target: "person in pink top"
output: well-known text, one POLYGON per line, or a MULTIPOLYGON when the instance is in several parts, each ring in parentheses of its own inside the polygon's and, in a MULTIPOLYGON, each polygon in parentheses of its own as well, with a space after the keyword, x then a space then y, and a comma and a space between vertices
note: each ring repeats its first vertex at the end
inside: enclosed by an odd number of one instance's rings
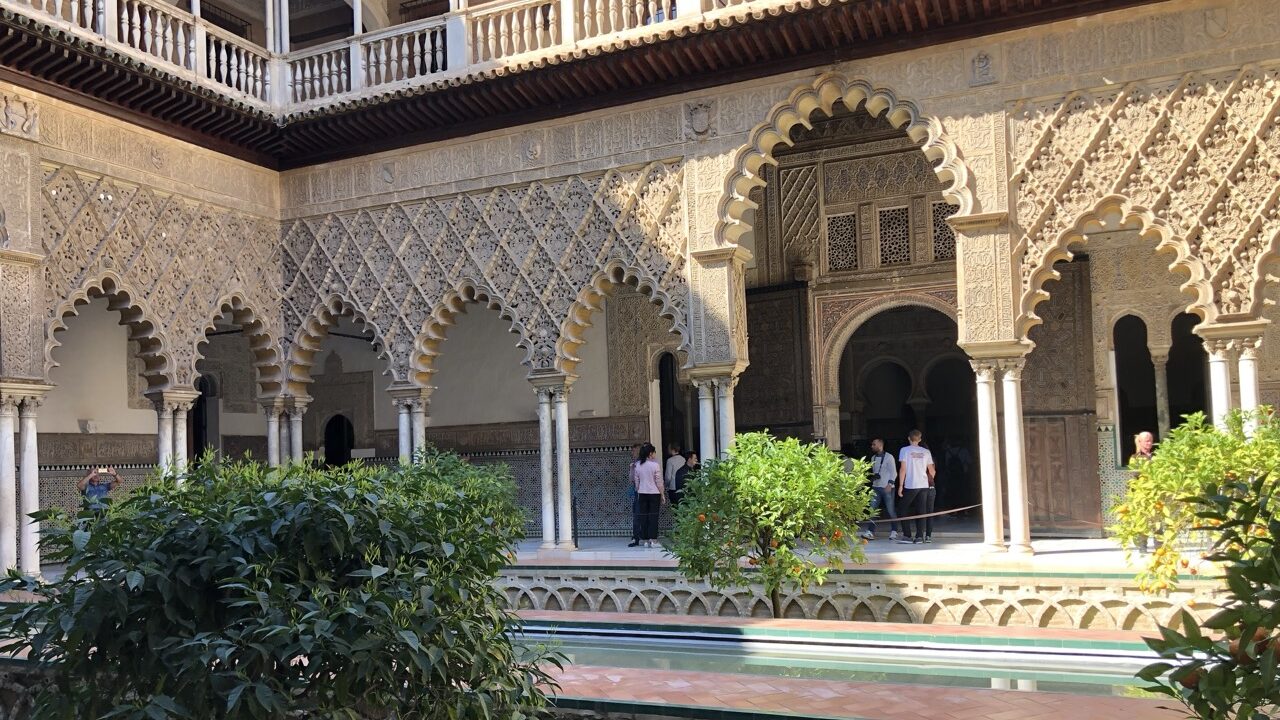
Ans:
POLYGON ((664 478, 663 469, 657 459, 657 449, 651 444, 646 443, 640 450, 640 461, 634 467, 632 475, 638 499, 638 514, 640 521, 640 532, 639 537, 644 547, 654 547, 658 532, 658 522, 660 509, 666 502, 664 491, 664 478))

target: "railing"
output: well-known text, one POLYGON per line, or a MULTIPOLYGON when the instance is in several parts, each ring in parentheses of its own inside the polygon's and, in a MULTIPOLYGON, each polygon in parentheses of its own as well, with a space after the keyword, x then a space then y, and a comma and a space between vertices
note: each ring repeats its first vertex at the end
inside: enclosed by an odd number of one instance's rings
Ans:
POLYGON ((271 59, 269 54, 261 48, 220 28, 206 26, 206 36, 204 76, 231 89, 264 101, 269 99, 270 85, 269 70, 271 59))
POLYGON ((292 102, 298 103, 335 96, 351 90, 350 45, 346 40, 339 43, 331 43, 291 55, 288 63, 290 98, 292 102))
POLYGON ((477 66, 494 66, 512 59, 610 42, 620 33, 642 34, 647 26, 691 25, 744 4, 779 4, 791 0, 502 0, 472 9, 465 0, 451 0, 454 9, 444 16, 423 19, 293 53, 274 54, 162 0, 0 0, 0 6, 77 36, 111 46, 117 52, 188 79, 213 91, 233 95, 277 116, 291 115, 298 104, 316 105, 392 85, 420 83, 438 76, 458 76, 477 66))
POLYGON ((445 72, 448 68, 445 24, 443 18, 432 18, 361 36, 360 51, 363 62, 365 87, 372 87, 445 72))
POLYGON ((561 44, 560 12, 562 3, 543 0, 525 1, 472 15, 472 62, 479 63, 546 49, 561 44))

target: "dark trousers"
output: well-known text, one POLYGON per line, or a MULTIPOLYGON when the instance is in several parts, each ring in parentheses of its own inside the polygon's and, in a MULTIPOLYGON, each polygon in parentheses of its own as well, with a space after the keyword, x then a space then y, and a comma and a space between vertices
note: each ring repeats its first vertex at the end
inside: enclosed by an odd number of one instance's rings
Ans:
MULTIPOLYGON (((937 487, 930 487, 924 491, 923 513, 929 514, 934 512, 937 494, 937 487)), ((924 519, 925 525, 925 535, 930 538, 932 534, 932 527, 933 517, 928 517, 924 519)))
POLYGON ((643 493, 638 495, 639 540, 657 540, 659 512, 661 501, 661 495, 643 493))
POLYGON ((632 541, 640 541, 641 526, 640 513, 640 495, 633 495, 632 512, 633 516, 632 533, 632 541))
MULTIPOLYGON (((928 489, 904 489, 898 508, 901 517, 907 517, 922 514, 928 489)), ((904 537, 924 538, 925 523, 922 519, 901 520, 904 537)))
POLYGON ((673 509, 678 506, 682 499, 683 490, 669 490, 666 491, 668 500, 673 509))

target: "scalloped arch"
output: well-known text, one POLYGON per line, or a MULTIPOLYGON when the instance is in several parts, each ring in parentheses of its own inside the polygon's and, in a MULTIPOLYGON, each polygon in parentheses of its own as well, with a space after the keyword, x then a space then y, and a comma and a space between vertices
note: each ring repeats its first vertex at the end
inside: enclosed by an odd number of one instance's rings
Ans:
POLYGON ((240 325, 248 339, 261 395, 268 396, 278 393, 283 384, 284 370, 278 340, 271 333, 266 324, 245 297, 243 293, 233 292, 222 298, 214 305, 216 312, 206 325, 198 330, 190 368, 191 378, 198 377, 196 366, 203 355, 199 348, 208 342, 207 333, 215 328, 216 319, 228 314, 236 324, 240 325))
POLYGON ((109 272, 89 280, 55 306, 45 328, 44 371, 46 379, 57 364, 53 357, 54 350, 61 344, 55 334, 66 329, 65 318, 79 313, 78 307, 98 298, 107 298, 109 310, 120 312, 120 323, 128 328, 128 339, 139 343, 139 357, 144 363, 143 377, 147 382, 149 391, 167 390, 173 385, 175 365, 168 341, 148 303, 115 273, 109 272))
MULTIPOLYGON (((1035 307, 1050 297, 1044 286, 1046 282, 1062 277, 1052 268, 1055 262, 1074 258, 1073 248, 1087 247, 1088 234, 1135 228, 1143 239, 1155 242, 1155 252, 1174 255, 1174 259, 1169 266, 1170 271, 1185 278, 1179 290, 1193 298, 1185 310, 1208 322, 1213 322, 1217 315, 1210 281, 1203 263, 1193 255, 1186 241, 1174 232, 1170 226, 1151 211, 1120 195, 1110 195, 1100 199, 1091 210, 1082 214, 1070 228, 1057 236, 1052 244, 1041 252, 1039 257, 1031 260, 1023 285, 1015 328, 1017 337, 1025 340, 1031 328, 1041 323, 1042 319, 1035 312, 1035 307)), ((1015 248, 1015 255, 1025 252, 1027 247, 1015 248)))
POLYGON ((556 346, 556 370, 571 374, 581 360, 575 353, 585 343, 584 332, 591 326, 590 315, 603 310, 603 301, 616 285, 631 285, 657 306, 660 316, 672 322, 669 331, 681 338, 677 352, 688 352, 690 345, 687 321, 679 305, 662 286, 641 269, 614 259, 594 274, 571 305, 561 326, 556 346))
POLYGON ((865 101, 865 110, 874 116, 883 115, 893 126, 903 130, 924 152, 943 186, 943 194, 947 201, 960 206, 956 216, 969 215, 974 209, 971 172, 962 157, 956 144, 948 135, 937 118, 926 116, 913 102, 899 99, 893 90, 874 86, 862 79, 849 79, 840 73, 826 73, 792 92, 788 99, 774 106, 765 120, 750 132, 746 145, 736 154, 730 175, 726 181, 715 235, 717 245, 734 244, 752 228, 744 217, 756 207, 749 199, 750 190, 765 185, 761 168, 776 163, 772 153, 777 145, 791 145, 790 132, 796 126, 811 128, 810 118, 816 111, 831 115, 836 102, 841 101, 850 109, 865 101))
POLYGON ((444 293, 424 322, 415 342, 410 364, 411 379, 419 386, 428 387, 436 370, 435 363, 441 352, 441 346, 446 339, 448 327, 455 324, 455 318, 468 303, 475 303, 498 312, 500 317, 511 322, 510 332, 518 336, 516 346, 526 351, 521 363, 531 368, 534 344, 528 338, 524 324, 507 305, 502 296, 483 283, 470 278, 465 278, 444 293))
POLYGON ((376 325, 359 306, 344 296, 335 293, 320 301, 304 319, 287 353, 286 365, 282 374, 285 389, 294 396, 307 397, 306 387, 312 382, 311 372, 315 358, 325 338, 341 317, 349 317, 373 332, 373 343, 378 357, 388 360, 389 372, 397 382, 404 379, 395 376, 394 369, 396 365, 384 340, 384 331, 376 325))
POLYGON ((839 402, 839 376, 840 356, 853 334, 871 318, 887 310, 905 307, 920 307, 937 311, 955 321, 957 317, 956 307, 934 296, 921 293, 904 293, 882 296, 858 305, 842 318, 824 344, 820 355, 822 366, 818 376, 822 379, 821 396, 824 402, 839 402))

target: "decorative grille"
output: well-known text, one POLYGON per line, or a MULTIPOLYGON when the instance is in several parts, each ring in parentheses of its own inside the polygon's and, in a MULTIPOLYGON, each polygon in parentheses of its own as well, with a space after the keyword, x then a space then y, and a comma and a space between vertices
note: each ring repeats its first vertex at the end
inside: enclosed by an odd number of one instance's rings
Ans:
POLYGON ((827 239, 827 263, 829 271, 852 271, 858 269, 858 230, 856 213, 847 213, 826 217, 827 239))
POLYGON ((880 262, 882 266, 888 265, 907 264, 911 263, 909 207, 903 207, 880 209, 878 215, 880 262))
POLYGON ((947 221, 948 218, 958 212, 960 206, 944 202, 934 202, 931 207, 931 213, 933 232, 933 252, 935 261, 954 260, 956 256, 956 242, 954 230, 947 221))

